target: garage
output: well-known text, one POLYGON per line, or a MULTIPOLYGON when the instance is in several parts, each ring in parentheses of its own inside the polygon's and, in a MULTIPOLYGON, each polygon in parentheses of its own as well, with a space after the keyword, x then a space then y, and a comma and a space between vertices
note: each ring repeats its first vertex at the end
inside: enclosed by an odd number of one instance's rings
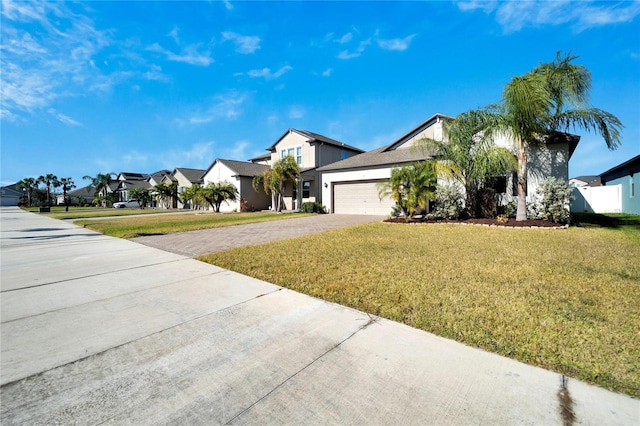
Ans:
POLYGON ((346 182, 341 183, 337 182, 333 182, 333 192, 332 197, 333 213, 342 214, 359 214, 382 215, 389 215, 395 202, 389 197, 379 199, 377 184, 380 180, 372 180, 370 181, 346 182))

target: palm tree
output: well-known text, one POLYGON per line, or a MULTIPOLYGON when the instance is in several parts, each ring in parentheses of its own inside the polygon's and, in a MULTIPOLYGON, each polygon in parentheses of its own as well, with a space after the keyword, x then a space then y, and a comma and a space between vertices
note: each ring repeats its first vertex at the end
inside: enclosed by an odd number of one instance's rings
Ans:
POLYGON ((294 184, 299 177, 301 172, 300 168, 293 156, 286 156, 273 164, 272 168, 267 170, 264 174, 253 177, 252 186, 256 191, 261 185, 265 192, 272 197, 272 206, 278 212, 282 211, 284 193, 287 181, 294 184))
POLYGON ((225 180, 220 182, 210 182, 204 187, 200 191, 203 197, 211 206, 215 212, 220 212, 220 207, 223 202, 233 201, 237 201, 239 196, 237 188, 230 182, 225 180))
POLYGON ((32 201, 33 193, 37 187, 38 183, 35 178, 30 177, 20 180, 16 185, 17 189, 22 190, 26 193, 27 198, 28 202, 28 207, 31 207, 32 201))
POLYGON ((558 132, 567 132, 578 127, 601 135, 610 150, 616 149, 620 143, 620 131, 623 126, 617 117, 603 110, 589 106, 588 102, 591 85, 591 73, 583 66, 571 63, 576 57, 569 54, 563 57, 559 52, 553 62, 541 64, 526 74, 514 78, 504 87, 502 104, 488 107, 483 111, 487 134, 502 134, 511 136, 515 141, 518 164, 517 179, 518 200, 516 220, 527 220, 526 201, 527 175, 527 154, 530 147, 541 144, 558 132))
POLYGON ((397 205, 401 210, 406 220, 410 219, 420 210, 426 210, 428 206, 428 200, 434 197, 437 178, 435 164, 433 161, 422 161, 391 170, 391 175, 389 180, 378 184, 379 195, 380 199, 390 196, 395 200, 397 205))
POLYGON ((176 201, 177 199, 177 189, 178 185, 177 182, 171 182, 170 184, 166 184, 161 182, 154 187, 154 193, 161 198, 165 208, 173 208, 177 207, 176 201))
POLYGON ((61 178, 60 180, 60 184, 62 188, 63 192, 63 199, 65 206, 65 211, 67 211, 68 213, 69 207, 70 201, 71 201, 67 194, 70 190, 76 187, 76 186, 72 178, 68 177, 69 178, 61 178))
POLYGON ((517 162, 512 152, 506 148, 496 147, 487 132, 483 132, 483 110, 472 110, 461 114, 452 120, 444 122, 444 140, 425 139, 421 140, 419 146, 434 154, 438 160, 438 175, 456 181, 465 191, 465 206, 467 213, 471 216, 476 216, 480 211, 479 193, 492 177, 503 176, 508 172, 517 170, 517 162))
POLYGON ((181 195, 181 202, 184 204, 189 204, 191 209, 198 209, 203 201, 205 201, 201 193, 202 186, 198 184, 193 184, 192 186, 185 188, 181 195))
POLYGON ((151 201, 152 197, 149 189, 138 187, 129 190, 129 200, 137 201, 141 209, 144 209, 151 201))
POLYGON ((52 188, 56 188, 60 186, 60 182, 56 176, 52 174, 48 174, 43 176, 42 175, 38 177, 37 182, 45 185, 47 200, 47 205, 51 206, 51 196, 52 188))
POLYGON ((108 200, 109 183, 113 180, 111 176, 115 176, 115 173, 107 173, 103 174, 99 173, 95 177, 89 176, 83 176, 83 179, 91 180, 91 185, 95 188, 95 192, 94 196, 96 197, 100 196, 102 206, 106 207, 108 200))

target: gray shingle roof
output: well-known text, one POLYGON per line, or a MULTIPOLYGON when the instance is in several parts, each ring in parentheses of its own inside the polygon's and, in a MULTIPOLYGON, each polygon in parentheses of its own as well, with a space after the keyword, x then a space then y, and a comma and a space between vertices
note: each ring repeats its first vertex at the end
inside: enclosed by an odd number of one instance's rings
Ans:
POLYGON ((267 150, 273 152, 275 151, 275 146, 288 134, 292 131, 297 133, 308 138, 308 143, 320 142, 331 145, 347 149, 356 152, 363 153, 364 151, 358 148, 333 139, 327 137, 319 134, 304 130, 300 130, 291 128, 286 131, 275 143, 270 146, 267 150))
POLYGON ((198 183, 202 182, 202 180, 205 170, 203 169, 180 168, 175 168, 174 173, 179 170, 182 175, 188 180, 192 183, 198 183))
POLYGON ((233 160, 216 159, 203 175, 203 176, 211 170, 217 161, 219 162, 227 167, 234 172, 239 176, 250 177, 254 177, 259 175, 263 173, 271 167, 265 165, 233 160))
POLYGON ((269 160, 271 157, 271 153, 269 152, 252 158, 248 160, 252 162, 257 161, 269 160))
POLYGON ((402 149, 387 150, 390 146, 386 146, 361 154, 318 168, 321 172, 326 171, 339 170, 380 166, 394 166, 427 159, 432 157, 429 154, 419 149, 406 148, 402 149))

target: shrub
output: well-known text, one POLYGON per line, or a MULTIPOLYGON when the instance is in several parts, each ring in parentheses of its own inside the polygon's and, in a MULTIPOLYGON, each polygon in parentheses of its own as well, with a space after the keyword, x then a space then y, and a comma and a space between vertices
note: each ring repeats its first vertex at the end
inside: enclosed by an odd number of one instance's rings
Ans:
POLYGON ((449 185, 450 186, 442 186, 438 185, 435 192, 436 198, 435 202, 436 206, 433 213, 437 218, 452 219, 458 219, 463 209, 463 198, 457 187, 449 185))
POLYGON ((324 214, 327 212, 326 211, 325 207, 321 204, 317 202, 304 202, 301 206, 301 212, 306 213, 313 213, 324 214))
POLYGON ((567 223, 570 217, 569 206, 570 202, 573 197, 571 194, 572 190, 566 181, 552 177, 543 181, 537 191, 537 194, 542 197, 539 206, 539 213, 542 219, 551 221, 557 223, 567 223))
POLYGON ((400 206, 397 204, 396 204, 392 207, 391 216, 392 217, 396 218, 398 217, 402 214, 402 210, 400 206))

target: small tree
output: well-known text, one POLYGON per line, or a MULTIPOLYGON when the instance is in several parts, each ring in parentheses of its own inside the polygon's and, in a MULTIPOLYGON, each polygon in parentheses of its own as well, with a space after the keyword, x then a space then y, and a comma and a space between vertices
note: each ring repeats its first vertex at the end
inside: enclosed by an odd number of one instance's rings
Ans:
POLYGON ((271 195, 272 199, 272 208, 278 212, 282 211, 284 203, 283 200, 285 188, 287 182, 295 183, 296 179, 300 176, 301 170, 294 157, 290 156, 286 156, 273 164, 272 168, 267 170, 261 175, 255 176, 251 184, 256 191, 262 186, 266 194, 271 195))
POLYGON ((111 173, 98 174, 94 177, 90 176, 83 176, 83 179, 91 181, 91 186, 95 187, 94 200, 94 205, 101 205, 102 207, 106 207, 110 205, 113 201, 113 197, 109 197, 109 185, 113 179, 111 178, 116 174, 111 172, 111 173))
POLYGON ((211 182, 201 189, 202 196, 211 206, 215 212, 219 212, 222 202, 237 201, 239 194, 236 187, 230 181, 222 181, 220 182, 211 182))
POLYGON ((60 184, 62 188, 63 192, 63 199, 65 206, 65 211, 69 211, 69 205, 71 201, 70 198, 67 193, 72 189, 76 187, 76 186, 72 178, 68 177, 69 178, 61 178, 60 180, 60 184))
POLYGON ((177 208, 177 196, 178 198, 177 189, 178 185, 177 182, 171 182, 170 184, 160 183, 154 187, 154 191, 156 195, 161 199, 163 204, 165 208, 177 208))
POLYGON ((144 188, 137 187, 130 190, 129 193, 129 198, 132 200, 137 201, 141 209, 143 209, 151 202, 152 198, 151 193, 148 189, 144 188))
POLYGON ((186 205, 189 204, 191 210, 201 208, 201 204, 205 201, 202 195, 202 186, 198 184, 194 184, 190 187, 187 187, 180 195, 181 202, 186 205))
POLYGON ((544 220, 548 220, 557 223, 567 223, 570 218, 569 208, 571 199, 573 199, 572 193, 572 189, 566 181, 552 177, 543 181, 537 191, 537 193, 541 198, 538 212, 544 220))
POLYGON ((428 199, 434 197, 437 180, 435 168, 435 163, 431 161, 423 161, 391 170, 391 176, 389 180, 378 184, 378 190, 380 199, 391 196, 401 210, 407 221, 411 218, 419 211, 427 209, 428 203, 428 199))
POLYGON ((28 207, 32 207, 33 196, 34 192, 37 188, 38 183, 37 183, 36 179, 32 177, 28 177, 23 179, 17 183, 16 187, 20 190, 24 191, 26 195, 27 199, 27 203, 28 207))

